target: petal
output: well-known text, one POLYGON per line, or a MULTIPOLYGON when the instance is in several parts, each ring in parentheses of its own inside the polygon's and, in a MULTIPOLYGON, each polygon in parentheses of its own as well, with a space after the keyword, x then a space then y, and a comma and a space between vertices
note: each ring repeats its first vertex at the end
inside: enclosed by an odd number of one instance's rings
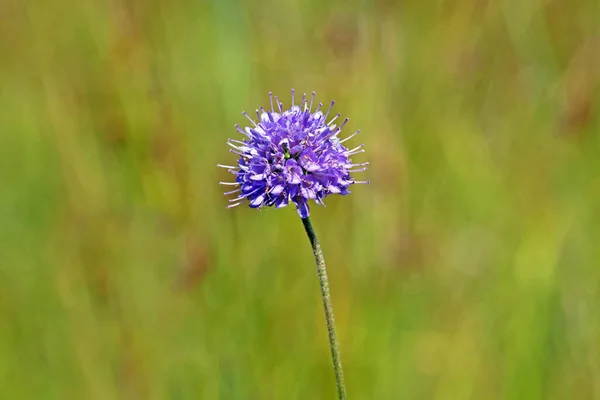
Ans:
POLYGON ((301 179, 301 174, 300 176, 301 171, 293 170, 291 170, 289 175, 288 176, 288 182, 291 184, 300 184, 302 180, 301 179))
POLYGON ((288 159, 286 163, 286 167, 291 168, 299 165, 295 159, 288 159))
POLYGON ((310 212, 308 204, 306 200, 303 199, 299 201, 296 201, 297 211, 300 217, 302 218, 306 218, 309 216, 310 212))
POLYGON ((289 151, 292 156, 295 156, 302 151, 303 147, 304 146, 299 145, 295 145, 289 151))
POLYGON ((267 167, 266 161, 264 161, 260 160, 260 161, 253 163, 252 164, 250 170, 250 171, 255 173, 258 174, 264 173, 267 167))
POLYGON ((303 185, 300 189, 300 190, 302 197, 306 198, 307 199, 313 199, 317 196, 316 195, 315 191, 311 188, 303 185))
POLYGON ((265 195, 264 194, 260 194, 254 199, 250 201, 250 206, 254 208, 258 207, 262 204, 265 197, 265 195))
POLYGON ((339 187, 333 185, 329 185, 328 188, 329 192, 332 193, 337 194, 341 193, 341 191, 339 187))
POLYGON ((247 184, 242 185, 241 190, 242 188, 242 192, 243 192, 246 194, 250 192, 255 189, 255 188, 254 184, 250 183, 245 183, 247 184))
POLYGON ((283 195, 285 196, 280 196, 275 202, 275 208, 282 208, 287 206, 289 201, 287 195, 283 195))
POLYGON ((286 181, 291 184, 300 184, 302 180, 302 170, 294 159, 287 160, 286 166, 287 170, 285 174, 286 181))
POLYGON ((282 193, 284 189, 284 185, 280 184, 274 186, 270 193, 273 196, 278 196, 282 193))
POLYGON ((300 164, 305 170, 313 172, 321 169, 321 167, 318 163, 318 156, 310 149, 306 149, 299 157, 300 164))
POLYGON ((326 126, 325 127, 319 128, 314 131, 313 135, 319 138, 321 138, 325 136, 330 132, 330 128, 326 126))

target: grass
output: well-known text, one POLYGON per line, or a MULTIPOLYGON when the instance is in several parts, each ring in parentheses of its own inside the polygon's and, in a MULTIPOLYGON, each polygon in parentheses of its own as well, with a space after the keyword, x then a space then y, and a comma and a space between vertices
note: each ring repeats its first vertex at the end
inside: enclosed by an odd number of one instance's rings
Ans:
POLYGON ((227 176, 215 164, 235 162, 224 142, 236 134, 233 125, 245 121, 239 113, 267 103, 270 90, 288 102, 290 87, 301 93, 316 90, 320 101, 337 100, 337 110, 351 119, 346 129, 363 131, 352 143, 366 143, 370 185, 357 187, 349 197, 329 199, 327 209, 313 207, 311 216, 326 256, 349 397, 357 399, 600 399, 600 302, 599 122, 599 6, 593 0, 523 2, 417 1, 266 1, 83 1, 21 2, 10 0, 0 5, 0 122, 0 399, 334 399, 335 387, 311 249, 295 210, 227 210, 218 182, 227 176))

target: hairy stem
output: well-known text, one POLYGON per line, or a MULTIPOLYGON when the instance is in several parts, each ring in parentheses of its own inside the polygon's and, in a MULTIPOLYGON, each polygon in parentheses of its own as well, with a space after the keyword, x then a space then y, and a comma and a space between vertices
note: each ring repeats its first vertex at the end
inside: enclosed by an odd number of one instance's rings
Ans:
POLYGON ((338 397, 341 400, 346 400, 346 391, 345 387, 341 360, 335 325, 334 317, 326 268, 324 258, 319 243, 309 217, 301 219, 312 246, 313 251, 316 263, 325 315, 329 339, 329 343, 331 351, 337 387, 338 397))

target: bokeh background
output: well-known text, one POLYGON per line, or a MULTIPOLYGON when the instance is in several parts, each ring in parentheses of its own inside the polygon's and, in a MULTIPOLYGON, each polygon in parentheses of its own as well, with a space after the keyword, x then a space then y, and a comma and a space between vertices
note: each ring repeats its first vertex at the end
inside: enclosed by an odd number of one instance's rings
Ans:
POLYGON ((0 11, 0 399, 331 399, 336 395, 316 272, 309 243, 294 209, 256 211, 242 206, 229 211, 219 183, 229 176, 215 165, 236 162, 224 141, 237 135, 233 124, 246 122, 241 113, 267 104, 270 90, 289 105, 291 87, 300 93, 316 90, 319 101, 337 100, 336 110, 351 118, 345 132, 362 131, 351 143, 365 143, 370 170, 360 176, 372 184, 355 187, 350 197, 330 197, 327 208, 312 207, 312 218, 327 259, 349 396, 356 399, 600 399, 600 154, 599 150, 600 4, 594 0, 315 1, 67 0, 37 1, 3 0, 0 11))

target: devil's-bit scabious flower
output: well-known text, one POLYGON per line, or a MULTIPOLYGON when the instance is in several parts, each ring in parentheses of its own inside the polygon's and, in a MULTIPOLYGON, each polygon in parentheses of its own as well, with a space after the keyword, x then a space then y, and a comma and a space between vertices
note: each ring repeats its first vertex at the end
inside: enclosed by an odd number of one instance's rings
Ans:
POLYGON ((285 207, 291 202, 295 204, 312 247, 317 268, 339 400, 346 400, 346 391, 325 262, 321 248, 309 217, 308 199, 312 199, 322 206, 325 197, 330 194, 348 195, 350 185, 357 183, 368 183, 368 181, 356 181, 350 174, 366 170, 366 162, 361 164, 353 163, 350 157, 364 151, 362 145, 350 150, 342 144, 359 133, 359 130, 341 141, 338 137, 348 118, 338 128, 334 123, 340 113, 327 122, 334 101, 325 115, 320 111, 322 104, 318 105, 313 113, 314 91, 310 103, 304 94, 299 105, 295 105, 292 89, 292 104, 289 110, 284 111, 283 104, 269 92, 271 111, 265 111, 262 107, 257 111, 258 123, 251 119, 246 113, 242 113, 253 125, 244 129, 236 125, 237 130, 247 137, 242 141, 230 139, 227 143, 232 147, 231 151, 239 156, 238 166, 218 165, 227 169, 236 176, 235 182, 220 182, 224 185, 237 186, 225 195, 236 194, 229 207, 234 207, 247 201, 252 208, 261 208, 265 206, 285 207))
POLYGON ((347 195, 349 186, 356 183, 368 183, 368 181, 356 181, 350 173, 365 171, 367 163, 354 163, 350 157, 364 151, 362 145, 349 150, 343 143, 358 134, 360 129, 341 141, 338 137, 348 118, 338 127, 333 123, 340 115, 339 113, 327 122, 334 101, 325 115, 321 110, 321 102, 313 112, 314 91, 310 103, 304 94, 298 106, 294 102, 294 90, 292 90, 292 104, 290 109, 284 111, 283 104, 269 92, 271 110, 257 109, 258 124, 244 112, 243 114, 253 125, 244 129, 236 125, 237 130, 247 137, 242 141, 229 139, 228 144, 232 147, 231 152, 239 155, 238 166, 218 165, 226 168, 236 176, 235 183, 220 182, 224 185, 239 186, 236 190, 226 192, 226 195, 236 194, 229 207, 234 207, 248 200, 250 207, 259 209, 265 206, 285 207, 291 202, 295 204, 300 217, 305 218, 309 215, 308 199, 312 199, 324 206, 323 199, 330 194, 347 195))

